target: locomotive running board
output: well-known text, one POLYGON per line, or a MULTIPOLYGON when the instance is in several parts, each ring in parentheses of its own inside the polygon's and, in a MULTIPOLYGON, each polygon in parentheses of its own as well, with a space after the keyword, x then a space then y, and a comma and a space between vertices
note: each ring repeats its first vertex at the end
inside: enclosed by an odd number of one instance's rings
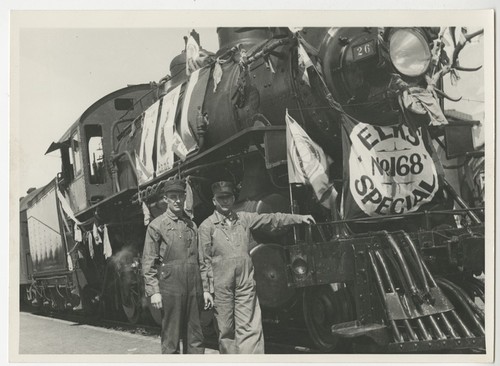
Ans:
POLYGON ((270 126, 256 126, 246 128, 236 133, 232 136, 214 146, 202 151, 196 151, 187 156, 186 160, 177 162, 171 169, 161 174, 147 182, 142 184, 137 188, 135 188, 135 193, 132 198, 132 203, 137 203, 140 195, 142 200, 147 200, 147 188, 153 188, 158 186, 163 181, 181 172, 183 176, 187 176, 198 170, 218 165, 222 162, 239 159, 248 154, 254 153, 260 155, 261 151, 258 148, 251 152, 247 152, 243 154, 236 154, 235 151, 240 150, 244 147, 259 145, 265 142, 267 134, 276 133, 282 135, 281 143, 270 146, 270 143, 265 144, 265 149, 272 147, 275 153, 273 161, 269 161, 269 157, 266 152, 266 165, 268 168, 286 162, 286 149, 285 126, 281 125, 272 125, 270 126), (139 188, 139 193, 136 192, 139 188))

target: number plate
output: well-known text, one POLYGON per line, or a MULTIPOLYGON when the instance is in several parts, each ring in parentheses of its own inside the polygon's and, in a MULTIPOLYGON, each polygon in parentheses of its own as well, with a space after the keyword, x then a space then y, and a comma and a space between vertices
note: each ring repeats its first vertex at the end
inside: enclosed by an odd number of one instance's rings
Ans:
POLYGON ((363 59, 367 57, 375 54, 375 51, 374 40, 371 40, 367 42, 356 46, 352 47, 354 61, 357 61, 363 59))

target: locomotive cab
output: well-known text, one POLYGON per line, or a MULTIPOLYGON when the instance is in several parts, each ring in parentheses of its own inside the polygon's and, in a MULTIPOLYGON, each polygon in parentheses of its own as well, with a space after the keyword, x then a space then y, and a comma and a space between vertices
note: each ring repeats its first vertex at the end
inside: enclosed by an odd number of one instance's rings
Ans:
POLYGON ((109 197, 115 192, 112 177, 112 170, 109 162, 112 152, 112 129, 122 129, 143 112, 144 107, 150 105, 154 97, 154 86, 149 84, 141 84, 123 88, 104 97, 87 109, 57 143, 52 143, 46 153, 59 149, 61 153, 62 170, 59 176, 59 184, 67 196, 73 212, 79 213, 88 209, 109 197))

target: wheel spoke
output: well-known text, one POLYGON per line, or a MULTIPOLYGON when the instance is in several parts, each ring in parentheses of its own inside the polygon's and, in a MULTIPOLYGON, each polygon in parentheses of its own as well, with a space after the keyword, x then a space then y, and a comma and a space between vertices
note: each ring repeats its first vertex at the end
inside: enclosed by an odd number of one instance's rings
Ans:
POLYGON ((121 305, 126 316, 129 322, 135 324, 139 319, 141 315, 142 309, 141 305, 140 292, 138 285, 138 278, 136 273, 127 273, 127 275, 120 274, 117 276, 119 280, 119 287, 121 294, 121 305))
POLYGON ((324 352, 330 352, 336 349, 340 340, 331 333, 331 326, 340 323, 352 320, 352 312, 346 287, 342 287, 335 291, 328 285, 305 289, 303 293, 303 306, 304 318, 311 338, 317 347, 324 352))

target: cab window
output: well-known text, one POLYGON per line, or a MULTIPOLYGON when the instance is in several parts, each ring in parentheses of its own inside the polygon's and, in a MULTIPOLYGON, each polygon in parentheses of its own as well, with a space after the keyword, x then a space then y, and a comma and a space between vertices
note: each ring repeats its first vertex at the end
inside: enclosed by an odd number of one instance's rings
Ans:
POLYGON ((81 153, 80 140, 78 131, 77 131, 72 135, 71 142, 71 146, 72 154, 70 154, 70 160, 72 156, 72 162, 71 162, 73 166, 74 176, 75 177, 79 176, 82 170, 82 158, 81 153))
POLYGON ((89 173, 90 171, 89 180, 90 184, 102 184, 106 182, 105 175, 104 160, 104 156, 102 142, 103 139, 102 134, 102 129, 100 125, 85 125, 85 131, 88 155, 89 173))
POLYGON ((62 170, 62 176, 64 180, 65 184, 69 184, 74 179, 73 160, 73 155, 71 145, 66 143, 61 148, 62 170))

